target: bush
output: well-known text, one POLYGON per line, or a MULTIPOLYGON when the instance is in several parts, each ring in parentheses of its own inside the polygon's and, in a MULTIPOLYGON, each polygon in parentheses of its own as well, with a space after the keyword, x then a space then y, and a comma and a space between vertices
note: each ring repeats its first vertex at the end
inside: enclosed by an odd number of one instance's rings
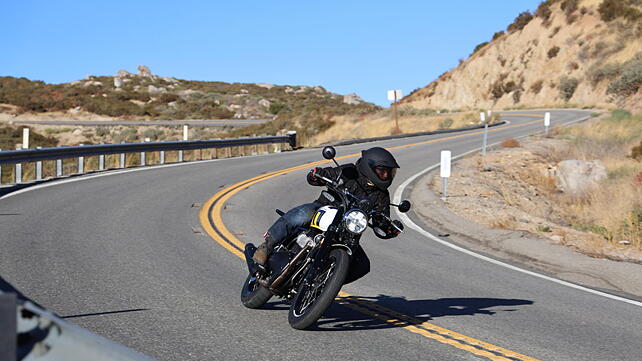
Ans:
POLYGON ((559 31, 561 28, 561 26, 558 26, 554 28, 549 36, 549 38, 551 38, 555 36, 559 31))
POLYGON ((507 27, 507 32, 511 33, 522 30, 533 18, 532 14, 528 11, 526 11, 521 13, 515 18, 514 22, 507 27))
POLYGON ((439 129, 447 129, 451 127, 454 122, 452 118, 446 118, 439 123, 438 128, 439 129))
POLYGON ((142 134, 143 138, 148 138, 153 141, 155 141, 160 139, 165 135, 164 131, 160 129, 149 128, 144 130, 142 134))
POLYGON ((488 44, 488 42, 482 42, 476 46, 471 54, 471 56, 480 50, 488 44))
POLYGON ((632 61, 625 64, 620 78, 610 83, 607 89, 607 93, 625 97, 635 94, 639 90, 642 85, 642 60, 635 61, 632 61))
POLYGON ((501 141, 501 146, 505 148, 511 148, 520 147, 520 144, 516 139, 512 138, 507 138, 501 141))
POLYGON ((632 116, 632 114, 628 111, 624 109, 616 109, 611 112, 611 119, 617 120, 621 120, 631 118, 632 116))
POLYGON ((495 33, 494 34, 492 38, 493 41, 499 38, 505 34, 505 32, 504 31, 500 31, 495 33))
POLYGON ((594 69, 589 73, 589 78, 591 79, 593 86, 597 85, 601 81, 607 79, 612 79, 620 75, 622 71, 622 65, 617 63, 609 63, 600 68, 594 69))
POLYGON ((558 46, 554 46, 550 48, 547 53, 549 59, 553 58, 557 56, 560 50, 560 49, 558 46))
POLYGON ((639 145, 632 148, 630 157, 634 159, 639 161, 642 160, 642 140, 639 145))
POLYGON ((109 135, 110 133, 107 127, 104 127, 100 126, 96 128, 96 136, 101 137, 103 137, 109 135))
POLYGON ((576 78, 564 76, 560 78, 559 87, 559 91, 560 97, 562 97, 565 101, 569 101, 572 97, 580 81, 576 78))
POLYGON ((561 3, 561 9, 565 12, 566 18, 567 23, 570 24, 574 22, 577 18, 574 14, 574 13, 578 8, 578 0, 566 0, 561 3))
POLYGON ((271 103, 269 107, 268 112, 274 115, 276 115, 287 108, 288 107, 284 104, 280 103, 271 103))
POLYGON ((519 103, 521 98, 522 92, 521 90, 517 90, 513 92, 513 100, 515 104, 519 103))
POLYGON ((552 13, 550 7, 554 1, 555 0, 548 0, 541 2, 535 13, 535 16, 542 18, 544 22, 548 21, 552 13))
POLYGON ((639 2, 636 0, 605 0, 598 6, 598 11, 602 20, 608 22, 616 19, 621 17, 632 22, 636 21, 642 17, 642 15, 639 10, 631 6, 632 5, 639 2))
POLYGON ((544 81, 540 79, 532 84, 530 87, 531 92, 535 93, 533 94, 538 94, 541 90, 543 86, 543 83, 544 81))

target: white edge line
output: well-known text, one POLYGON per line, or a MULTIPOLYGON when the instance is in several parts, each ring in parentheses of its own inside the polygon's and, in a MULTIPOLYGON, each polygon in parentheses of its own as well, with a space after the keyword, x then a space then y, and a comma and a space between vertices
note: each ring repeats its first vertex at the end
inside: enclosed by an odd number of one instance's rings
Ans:
MULTIPOLYGON (((521 268, 474 252, 441 239, 423 229, 412 221, 406 214, 402 213, 395 209, 396 213, 406 225, 428 238, 447 247, 493 264, 536 277, 565 286, 611 299, 642 307, 642 302, 637 301, 622 297, 599 291, 538 273, 521 268)), ((393 198, 393 203, 399 203, 406 187, 416 179, 422 175, 440 166, 440 164, 435 164, 417 173, 406 180, 396 189, 393 198)), ((454 161, 472 153, 477 152, 482 148, 478 148, 453 157, 454 161)), ((588 117, 571 122, 565 124, 566 125, 588 119, 588 117)), ((499 144, 500 143, 492 143, 489 147, 499 144)))

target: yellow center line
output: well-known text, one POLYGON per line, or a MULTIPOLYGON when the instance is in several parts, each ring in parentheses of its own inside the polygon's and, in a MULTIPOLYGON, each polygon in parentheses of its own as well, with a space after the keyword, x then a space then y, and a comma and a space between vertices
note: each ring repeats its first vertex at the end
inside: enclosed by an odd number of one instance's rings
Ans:
MULTIPOLYGON (((478 340, 424 321, 413 318, 340 290, 336 300, 337 303, 382 320, 394 326, 403 328, 414 333, 495 361, 508 361, 512 360, 531 361, 538 360, 507 349, 478 340)), ((246 259, 242 251, 246 245, 227 229, 222 219, 222 213, 226 201, 239 192, 255 184, 277 176, 327 163, 329 160, 321 160, 259 175, 234 184, 219 191, 204 203, 199 213, 200 222, 206 233, 227 250, 241 259, 246 259)), ((401 149, 477 135, 483 133, 484 130, 475 132, 451 136, 404 145, 386 148, 390 150, 401 149)), ((515 124, 494 129, 489 129, 489 132, 530 125, 540 121, 539 119, 520 124, 515 124)), ((359 152, 335 158, 339 160, 359 156, 359 152)))

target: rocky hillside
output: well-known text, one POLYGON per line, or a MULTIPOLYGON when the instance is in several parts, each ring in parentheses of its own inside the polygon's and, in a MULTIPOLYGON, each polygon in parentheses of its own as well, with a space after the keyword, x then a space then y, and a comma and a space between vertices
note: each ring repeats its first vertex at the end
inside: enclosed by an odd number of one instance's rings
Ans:
POLYGON ((642 0, 548 0, 541 3, 534 15, 524 11, 503 31, 496 32, 489 41, 478 45, 468 59, 464 60, 455 68, 445 73, 424 88, 418 89, 400 101, 416 108, 449 109, 469 109, 488 108, 501 109, 517 107, 581 106, 614 107, 626 108, 637 113, 642 112, 642 12, 642 0))
POLYGON ((115 76, 88 76, 82 80, 60 84, 49 84, 24 78, 0 77, 0 112, 17 114, 26 113, 60 113, 70 116, 87 113, 123 119, 272 119, 279 124, 270 124, 254 131, 261 132, 273 132, 277 126, 301 129, 312 134, 331 125, 333 116, 353 113, 360 114, 379 110, 378 106, 363 101, 355 94, 341 95, 329 92, 320 86, 280 86, 269 84, 250 84, 181 80, 171 77, 163 77, 153 74, 147 66, 139 66, 137 75, 121 69, 115 76))

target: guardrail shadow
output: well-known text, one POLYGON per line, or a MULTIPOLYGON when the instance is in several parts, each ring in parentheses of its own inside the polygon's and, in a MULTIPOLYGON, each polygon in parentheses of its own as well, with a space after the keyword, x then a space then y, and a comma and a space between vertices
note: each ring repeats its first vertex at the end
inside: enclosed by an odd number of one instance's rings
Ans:
POLYGON ((341 297, 326 311, 313 330, 324 331, 350 331, 394 328, 420 324, 442 316, 481 315, 493 315, 499 312, 508 312, 517 311, 516 306, 530 305, 535 302, 529 300, 493 298, 446 298, 430 300, 410 300, 403 297, 395 297, 383 295, 373 297, 363 297, 357 296, 341 297))

